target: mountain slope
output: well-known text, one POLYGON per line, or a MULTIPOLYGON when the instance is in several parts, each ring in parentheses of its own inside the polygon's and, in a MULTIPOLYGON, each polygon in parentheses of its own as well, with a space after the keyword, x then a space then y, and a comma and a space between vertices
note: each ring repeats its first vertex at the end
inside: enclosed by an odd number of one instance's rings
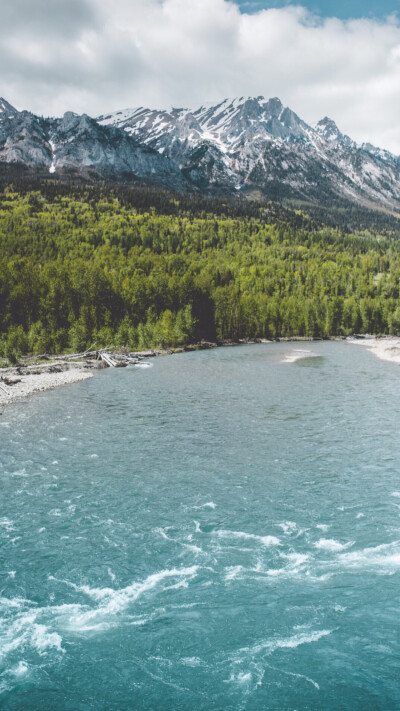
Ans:
POLYGON ((343 135, 331 119, 325 118, 314 128, 308 125, 277 98, 267 100, 260 96, 223 101, 215 105, 204 105, 196 109, 173 109, 166 111, 156 111, 142 108, 117 112, 97 119, 103 125, 112 125, 122 129, 180 164, 185 175, 201 188, 208 187, 217 190, 239 190, 245 192, 256 189, 264 194, 275 197, 286 195, 320 201, 337 198, 367 203, 378 203, 394 209, 400 206, 400 159, 369 144, 359 146, 347 136, 343 135))
POLYGON ((89 173, 120 178, 127 175, 170 188, 185 190, 189 187, 180 170, 168 157, 164 157, 147 145, 143 145, 123 131, 112 126, 101 126, 93 119, 86 115, 80 116, 69 111, 60 119, 44 119, 26 111, 18 112, 6 102, 0 99, 0 162, 22 164, 30 168, 46 170, 51 174, 68 172, 89 173))
POLYGON ((18 111, 5 100, 0 98, 0 163, 22 164, 32 170, 58 174, 68 173, 117 178, 134 178, 179 191, 195 190, 222 195, 248 195, 278 199, 286 197, 325 205, 343 201, 400 211, 400 158, 369 144, 359 145, 340 131, 332 119, 326 117, 312 128, 277 98, 267 100, 260 96, 225 100, 217 104, 206 104, 194 109, 174 108, 162 111, 142 108, 120 111, 96 119, 68 112, 61 118, 43 118, 26 111, 18 111))

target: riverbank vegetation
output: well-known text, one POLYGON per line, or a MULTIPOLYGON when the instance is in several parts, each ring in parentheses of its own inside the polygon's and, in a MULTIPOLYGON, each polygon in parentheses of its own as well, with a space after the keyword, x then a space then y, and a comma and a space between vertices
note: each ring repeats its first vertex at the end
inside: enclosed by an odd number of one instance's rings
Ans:
POLYGON ((197 196, 182 197, 156 191, 57 186, 50 184, 38 190, 21 189, 10 186, 0 188, 0 355, 12 359, 23 353, 79 351, 89 347, 126 346, 132 349, 173 347, 200 340, 298 336, 320 337, 356 333, 400 333, 400 223, 395 217, 374 214, 368 230, 366 214, 357 218, 358 227, 349 230, 343 210, 338 213, 339 223, 306 209, 289 210, 274 204, 210 200, 197 196))

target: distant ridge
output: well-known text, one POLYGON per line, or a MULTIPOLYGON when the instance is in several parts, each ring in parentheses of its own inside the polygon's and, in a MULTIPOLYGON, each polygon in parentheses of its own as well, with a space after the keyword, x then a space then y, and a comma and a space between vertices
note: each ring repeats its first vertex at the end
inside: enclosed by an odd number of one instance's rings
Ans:
POLYGON ((141 107, 105 114, 96 119, 67 112, 62 119, 44 119, 26 111, 18 111, 4 99, 0 99, 0 162, 22 164, 31 169, 40 169, 56 175, 69 172, 119 178, 129 177, 181 191, 200 190, 206 193, 301 199, 323 204, 343 201, 400 210, 400 158, 367 143, 360 145, 342 133, 331 118, 326 117, 311 127, 276 97, 269 99, 259 96, 229 99, 213 104, 207 103, 195 108, 175 108, 158 110, 141 107))

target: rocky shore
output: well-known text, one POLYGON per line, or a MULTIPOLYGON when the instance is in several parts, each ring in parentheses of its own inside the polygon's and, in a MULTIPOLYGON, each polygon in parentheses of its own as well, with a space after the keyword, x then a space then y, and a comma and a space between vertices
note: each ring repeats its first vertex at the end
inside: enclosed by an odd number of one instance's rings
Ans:
POLYGON ((93 373, 90 370, 78 365, 71 366, 63 364, 50 364, 52 365, 10 368, 0 368, 0 408, 32 394, 40 392, 60 386, 80 381, 92 377, 93 373))

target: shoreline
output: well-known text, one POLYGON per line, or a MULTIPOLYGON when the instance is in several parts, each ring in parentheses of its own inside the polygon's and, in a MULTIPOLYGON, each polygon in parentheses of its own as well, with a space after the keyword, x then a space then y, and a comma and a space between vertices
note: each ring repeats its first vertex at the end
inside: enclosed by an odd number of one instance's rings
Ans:
POLYGON ((0 368, 0 408, 10 405, 31 395, 53 389, 60 386, 75 383, 92 377, 93 373, 88 369, 78 365, 62 367, 56 362, 43 366, 39 365, 27 367, 12 367, 0 368))
MULTIPOLYGON (((104 363, 94 360, 92 356, 88 357, 77 362, 67 360, 68 356, 57 355, 53 356, 45 355, 46 363, 35 363, 35 357, 27 357, 22 365, 14 366, 8 366, 0 368, 0 407, 12 404, 31 395, 84 380, 93 377, 93 371, 107 367, 104 363), (25 361, 31 361, 30 365, 25 361)), ((199 350, 206 350, 220 347, 258 344, 263 343, 297 343, 331 341, 345 341, 354 345, 364 346, 379 359, 395 363, 400 365, 400 336, 377 336, 366 334, 367 335, 337 336, 321 338, 309 337, 286 337, 271 339, 244 339, 236 341, 215 342, 204 342, 173 349, 141 351, 129 353, 130 356, 135 358, 137 363, 144 359, 199 350)))

